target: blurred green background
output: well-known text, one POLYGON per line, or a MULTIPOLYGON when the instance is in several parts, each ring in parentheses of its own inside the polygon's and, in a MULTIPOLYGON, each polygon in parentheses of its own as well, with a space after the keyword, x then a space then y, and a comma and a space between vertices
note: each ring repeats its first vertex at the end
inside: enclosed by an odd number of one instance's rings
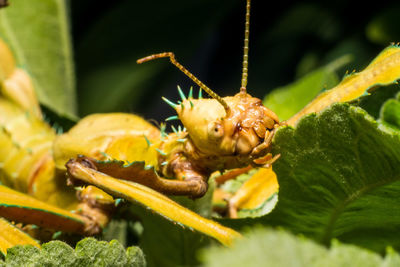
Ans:
MULTIPOLYGON (((70 2, 70 10, 75 62, 79 112, 81 116, 95 112, 123 111, 137 113, 148 119, 163 120, 174 112, 161 99, 162 95, 173 101, 179 99, 175 86, 180 85, 186 92, 193 83, 182 73, 164 59, 137 66, 136 60, 141 57, 160 52, 173 51, 180 62, 212 89, 222 96, 235 94, 239 90, 241 77, 245 0, 202 0, 184 1, 172 0, 132 1, 81 0, 70 2)), ((398 19, 400 1, 387 2, 379 1, 361 5, 348 1, 283 1, 271 2, 254 0, 252 4, 250 30, 249 93, 260 98, 272 89, 289 83, 343 55, 350 54, 353 60, 338 72, 341 77, 346 70, 362 70, 388 43, 400 41, 400 30, 398 19)))

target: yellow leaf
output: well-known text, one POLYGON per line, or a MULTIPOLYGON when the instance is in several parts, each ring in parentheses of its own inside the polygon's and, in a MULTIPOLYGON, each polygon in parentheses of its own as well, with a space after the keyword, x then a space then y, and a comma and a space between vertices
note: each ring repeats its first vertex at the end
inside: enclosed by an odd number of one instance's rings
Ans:
POLYGON ((335 87, 323 93, 318 96, 304 108, 299 112, 288 120, 287 123, 292 126, 296 125, 300 118, 308 114, 321 111, 334 103, 352 101, 365 94, 368 94, 368 90, 373 87, 379 85, 386 85, 394 83, 400 78, 400 47, 392 45, 384 50, 371 62, 369 66, 359 73, 355 73, 345 77, 341 83, 335 87))
POLYGON ((0 218, 0 233, 1 231, 0 240, 0 250, 4 255, 7 254, 7 249, 12 247, 16 245, 32 245, 38 247, 40 247, 39 243, 35 241, 35 240, 25 233, 2 218, 0 218))

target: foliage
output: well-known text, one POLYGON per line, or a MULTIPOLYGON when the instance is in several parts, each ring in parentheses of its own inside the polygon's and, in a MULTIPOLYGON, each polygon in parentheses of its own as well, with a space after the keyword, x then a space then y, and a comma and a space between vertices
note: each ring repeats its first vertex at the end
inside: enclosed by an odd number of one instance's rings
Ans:
POLYGON ((364 110, 343 104, 338 104, 325 111, 320 116, 311 115, 301 120, 296 129, 288 128, 282 129, 275 138, 276 150, 280 152, 282 156, 273 168, 277 174, 280 186, 279 201, 277 206, 271 214, 265 218, 265 223, 283 226, 295 232, 310 236, 323 243, 328 244, 333 237, 373 249, 382 252, 388 244, 400 248, 400 245, 394 237, 396 230, 400 225, 400 218, 396 216, 399 212, 396 202, 400 195, 400 179, 399 175, 400 147, 399 132, 388 131, 370 117, 364 110))
POLYGON ((283 230, 274 230, 266 228, 256 228, 247 233, 246 239, 238 241, 233 248, 229 249, 220 247, 214 247, 210 249, 202 251, 202 258, 205 266, 211 267, 214 266, 283 266, 309 267, 314 266, 397 266, 400 264, 400 255, 391 249, 387 250, 387 255, 382 258, 379 254, 351 245, 345 245, 333 239, 330 249, 320 245, 306 238, 299 236, 295 236, 283 230))
POLYGON ((396 97, 391 99, 387 100, 382 107, 380 116, 383 124, 396 130, 400 130, 400 94, 398 93, 396 97))
POLYGON ((98 241, 93 238, 87 238, 78 242, 75 249, 72 248, 65 243, 60 241, 51 241, 45 244, 39 249, 30 245, 18 246, 9 249, 4 261, 0 261, 0 266, 86 266, 136 266, 138 267, 146 265, 144 256, 139 247, 130 247, 125 250, 123 246, 118 241, 113 240, 108 243, 104 241, 98 241))
POLYGON ((75 117, 76 113, 75 84, 74 69, 67 14, 67 6, 65 1, 60 1, 46 0, 38 2, 33 5, 29 0, 20 0, 12 2, 12 8, 7 8, 0 13, 0 36, 8 42, 14 53, 17 61, 17 65, 26 69, 31 75, 36 90, 41 103, 60 115, 70 117, 75 117))
MULTIPOLYGON (((72 1, 70 10, 75 57, 72 61, 65 1, 45 0, 35 5, 25 0, 14 0, 9 8, 0 12, 0 35, 7 40, 15 52, 19 66, 24 67, 32 75, 42 104, 58 115, 73 117, 78 109, 80 116, 95 112, 134 111, 159 120, 167 117, 158 96, 174 96, 176 84, 187 85, 182 75, 164 63, 136 66, 135 59, 156 52, 173 50, 182 62, 221 95, 237 93, 239 86, 242 35, 234 33, 235 41, 228 37, 232 24, 242 27, 243 16, 235 16, 243 11, 242 1, 195 1, 183 4, 179 1, 152 1, 104 1, 95 4, 91 1, 72 1), (77 69, 76 73, 77 91, 74 86, 73 61, 77 69), (206 36, 212 37, 204 42, 206 36)), ((399 86, 378 89, 353 103, 335 105, 319 115, 310 115, 303 119, 296 129, 287 127, 279 131, 274 141, 274 151, 283 155, 274 166, 280 185, 279 201, 273 213, 257 219, 223 220, 223 223, 239 229, 245 225, 278 226, 309 237, 325 245, 331 244, 333 238, 383 253, 389 244, 399 250, 400 245, 396 237, 400 225, 399 210, 400 110, 399 97, 393 98, 399 86)), ((266 98, 265 103, 285 119, 291 116, 325 87, 332 87, 344 73, 341 63, 344 55, 351 55, 353 60, 345 69, 360 69, 391 41, 400 40, 400 31, 396 24, 396 12, 379 8, 371 4, 365 6, 363 19, 354 24, 355 18, 347 13, 350 4, 332 3, 327 7, 319 2, 275 7, 274 16, 266 16, 262 1, 253 1, 250 62, 249 93, 260 97, 266 95, 269 88, 280 87, 266 98), (281 85, 297 80, 282 90, 281 85)), ((231 250, 219 248, 204 252, 208 264, 227 265, 231 259, 236 264, 262 263, 273 258, 278 263, 307 263, 311 260, 329 266, 343 266, 350 259, 366 263, 389 266, 399 261, 399 255, 391 251, 383 258, 372 252, 334 242, 330 249, 280 231, 256 230, 248 239, 242 240, 231 250)), ((187 229, 183 229, 141 208, 133 208, 146 230, 122 238, 129 245, 140 243, 147 256, 150 266, 193 265, 198 263, 195 254, 200 247, 208 248, 211 241, 187 229)), ((143 257, 140 250, 129 248, 126 253, 118 243, 96 242, 92 239, 84 239, 75 250, 60 242, 50 242, 41 249, 14 247, 6 257, 6 263, 28 260, 50 265, 51 259, 58 259, 57 264, 93 263, 97 260, 110 262, 119 259, 121 264, 137 258, 143 264, 143 257), (84 255, 96 255, 102 256, 83 259, 84 255)), ((196 210, 204 210, 209 217, 210 196, 198 201, 186 200, 196 210)), ((133 228, 123 231, 133 234, 133 228)), ((396 1, 391 6, 400 6, 396 1)))

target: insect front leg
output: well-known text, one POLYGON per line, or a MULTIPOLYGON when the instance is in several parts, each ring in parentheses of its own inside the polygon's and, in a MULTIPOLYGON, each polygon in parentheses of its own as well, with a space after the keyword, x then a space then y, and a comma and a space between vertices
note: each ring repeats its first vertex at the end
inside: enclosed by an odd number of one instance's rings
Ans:
POLYGON ((252 161, 258 166, 268 168, 280 157, 280 153, 274 156, 268 151, 272 142, 273 136, 274 136, 277 129, 277 127, 274 128, 274 129, 265 133, 265 137, 263 142, 259 145, 253 149, 250 155, 251 157, 256 158, 252 161), (260 157, 261 156, 258 155, 266 153, 265 155, 260 157))
POLYGON ((75 178, 72 169, 76 163, 82 164, 88 167, 115 178, 134 182, 146 186, 166 195, 185 195, 195 198, 203 196, 206 192, 208 188, 207 177, 196 171, 190 162, 179 157, 171 160, 170 164, 166 165, 163 172, 179 179, 166 179, 158 176, 154 169, 149 169, 145 166, 138 164, 129 166, 121 167, 121 162, 112 162, 106 163, 87 157, 81 156, 76 159, 70 161, 67 165, 71 180, 75 178))
POLYGON ((164 193, 174 195, 185 195, 194 198, 202 197, 206 193, 208 189, 208 175, 204 174, 197 170, 195 166, 188 160, 184 156, 180 155, 174 159, 170 161, 166 168, 166 173, 171 174, 178 179, 176 180, 165 180, 169 183, 164 183, 164 193))

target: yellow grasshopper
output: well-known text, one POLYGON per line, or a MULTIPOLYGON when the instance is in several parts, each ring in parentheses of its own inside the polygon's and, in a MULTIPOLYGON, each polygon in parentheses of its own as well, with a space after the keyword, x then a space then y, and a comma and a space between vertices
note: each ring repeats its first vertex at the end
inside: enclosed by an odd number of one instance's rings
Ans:
MULTIPOLYGON (((152 188, 162 193, 198 197, 204 195, 207 190, 207 180, 212 171, 245 166, 251 163, 256 166, 268 166, 279 157, 273 157, 268 151, 278 120, 275 114, 263 106, 260 99, 254 98, 246 93, 247 75, 247 60, 250 2, 248 1, 246 12, 246 28, 245 49, 242 85, 240 93, 233 97, 221 98, 198 80, 174 60, 173 53, 156 55, 140 60, 139 63, 151 59, 168 55, 172 62, 198 83, 213 99, 193 99, 190 93, 188 99, 181 92, 182 102, 178 107, 166 100, 176 108, 181 120, 188 130, 167 135, 137 116, 126 114, 93 115, 84 119, 68 133, 56 138, 55 134, 42 120, 29 78, 26 74, 17 80, 14 76, 14 64, 7 62, 11 74, 4 76, 4 83, 17 82, 16 88, 5 86, 4 95, 11 94, 10 99, 19 104, 21 111, 16 107, 7 107, 8 118, 4 118, 3 125, 4 142, 3 179, 5 183, 19 190, 27 192, 64 208, 74 207, 82 217, 78 218, 68 215, 72 220, 79 221, 81 226, 73 230, 88 234, 94 234, 99 232, 109 219, 110 207, 113 202, 111 197, 92 187, 79 191, 80 205, 71 199, 71 193, 63 185, 59 186, 60 180, 56 168, 62 171, 67 160, 81 154, 97 158, 79 157, 75 160, 71 160, 66 164, 71 182, 75 179, 82 179, 115 195, 137 201, 173 220, 177 221, 215 237, 225 244, 229 244, 235 236, 240 235, 234 231, 202 218, 174 203, 162 195, 147 188, 152 188), (133 163, 123 167, 120 162, 102 162, 109 157, 133 163), (135 184, 109 179, 108 175, 137 182, 135 184), (158 174, 178 178, 177 181, 161 178, 158 174), (202 127, 192 123, 192 119, 195 114, 202 127), (23 134, 20 137, 16 132, 16 125, 23 134), (27 105, 23 105, 26 98, 30 101, 27 105), (149 165, 145 165, 137 160, 144 161, 149 165), (129 147, 130 153, 122 147, 129 147), (11 151, 12 158, 7 151, 11 151)), ((32 216, 26 220, 12 212, 10 206, 20 209, 23 205, 7 201, 4 216, 13 220, 28 222, 32 216)), ((40 225, 47 225, 43 218, 33 223, 40 225)), ((5 48, 6 57, 11 57, 9 51, 5 48)))
MULTIPOLYGON (((0 177, 3 185, 0 185, 0 216, 17 222, 30 223, 62 231, 79 233, 85 235, 91 235, 99 233, 108 222, 114 205, 114 199, 100 190, 90 186, 78 191, 78 200, 74 188, 66 186, 64 155, 68 154, 68 145, 63 146, 64 152, 58 155, 58 145, 70 134, 74 134, 74 128, 67 134, 57 137, 57 132, 43 120, 30 78, 23 70, 15 67, 14 59, 9 49, 4 43, 0 42, 1 59, 3 72, 0 102, 0 111, 2 115, 0 119, 0 177), (32 195, 35 199, 6 187, 7 186, 32 195), (56 168, 56 163, 62 162, 60 168, 56 168), (75 209, 75 213, 68 212, 75 209)), ((124 153, 119 145, 137 143, 139 149, 134 155, 127 153, 124 157, 138 156, 140 160, 146 159, 146 153, 141 154, 140 147, 144 143, 147 151, 147 135, 151 140, 160 137, 160 131, 140 117, 130 114, 104 114, 90 116, 82 120, 75 129, 90 121, 96 124, 96 131, 89 136, 99 141, 90 144, 99 148, 103 141, 112 139, 117 141, 107 148, 109 153, 124 153), (108 133, 104 140, 100 139, 103 133, 108 133), (101 129, 105 124, 107 129, 101 129)), ((239 234, 210 220, 204 218, 172 201, 158 192, 137 184, 122 183, 123 188, 113 195, 124 197, 143 204, 149 207, 170 219, 181 223, 194 229, 204 228, 204 233, 214 236, 225 244, 230 244, 233 238, 239 234)), ((20 243, 20 239, 13 240, 16 229, 4 223, 2 226, 3 232, 6 226, 12 234, 3 249, 15 244, 20 243)), ((151 157, 158 154, 152 147, 147 155, 151 157)), ((117 180, 112 182, 114 186, 121 186, 117 180)), ((103 146, 110 143, 103 142, 103 146)), ((139 163, 137 167, 144 167, 139 163)), ((34 243, 31 239, 28 243, 34 243)))
MULTIPOLYGON (((212 172, 241 168, 240 172, 248 172, 249 168, 260 167, 266 168, 247 183, 240 192, 229 201, 229 215, 235 218, 243 198, 251 199, 253 206, 278 190, 275 175, 269 167, 280 157, 270 153, 272 139, 276 130, 283 125, 294 126, 300 117, 313 112, 317 112, 334 103, 349 101, 358 97, 375 84, 389 84, 397 79, 397 61, 398 51, 397 47, 390 47, 386 50, 361 73, 348 76, 335 88, 322 94, 300 112, 284 123, 280 123, 274 112, 263 106, 260 99, 250 96, 247 92, 250 4, 248 0, 246 7, 246 16, 243 60, 242 81, 239 93, 232 97, 221 97, 209 88, 178 62, 172 52, 159 53, 137 60, 139 64, 155 59, 166 58, 213 98, 205 99, 201 97, 194 99, 192 91, 186 96, 178 86, 178 90, 181 100, 177 103, 163 98, 177 113, 176 119, 182 122, 184 130, 169 134, 152 130, 150 125, 144 126, 142 121, 135 122, 136 126, 128 127, 129 122, 123 127, 116 126, 111 121, 122 121, 116 118, 123 115, 109 115, 109 119, 99 120, 97 114, 83 120, 68 133, 58 138, 55 143, 56 158, 61 158, 61 164, 79 154, 85 155, 71 160, 66 165, 72 183, 77 180, 82 180, 101 188, 105 187, 100 180, 111 177, 136 182, 168 195, 184 195, 194 198, 203 196, 208 186, 207 181, 212 172), (92 128, 101 129, 96 136, 88 132, 92 128), (148 166, 134 164, 139 160, 144 160, 148 166), (131 129, 132 133, 122 133, 121 129, 131 129), (114 160, 122 160, 129 163, 125 164, 114 160), (129 134, 134 137, 135 143, 130 139, 129 134), (263 195, 263 197, 256 196, 256 192, 263 195)), ((109 192, 115 195, 117 192, 103 188, 109 192)))
POLYGON ((2 122, 4 139, 3 180, 5 184, 63 208, 78 210, 75 214, 66 214, 61 211, 50 211, 50 207, 39 204, 34 209, 24 204, 30 201, 25 199, 19 203, 3 198, 6 208, 2 215, 12 220, 33 223, 58 229, 67 229, 60 224, 72 226, 66 231, 74 231, 86 234, 96 234, 108 223, 113 203, 112 197, 93 187, 88 187, 78 192, 79 205, 75 199, 71 189, 66 189, 62 179, 65 163, 71 181, 82 179, 103 189, 115 196, 123 197, 143 204, 171 219, 215 237, 223 243, 228 244, 239 234, 214 222, 205 219, 183 208, 150 188, 162 193, 176 195, 187 195, 194 198, 204 195, 208 188, 207 180, 212 171, 242 167, 251 164, 255 166, 268 166, 279 157, 269 154, 269 145, 279 120, 274 113, 263 106, 260 99, 252 97, 246 93, 247 75, 247 63, 250 5, 248 0, 246 12, 246 30, 242 84, 240 93, 233 97, 222 98, 212 91, 176 62, 172 53, 165 53, 148 57, 138 61, 139 63, 156 58, 166 56, 206 91, 214 99, 193 99, 191 92, 187 98, 180 90, 182 101, 178 106, 167 100, 177 111, 187 130, 167 135, 140 117, 128 114, 106 114, 87 116, 67 133, 57 137, 53 130, 42 121, 40 111, 29 76, 20 69, 16 69, 11 53, 4 47, 5 67, 9 69, 4 78, 4 96, 18 105, 16 106, 4 100, 4 112, 9 117, 4 117, 2 122), (53 224, 49 225, 46 221, 58 221, 42 219, 32 220, 35 216, 31 214, 22 217, 11 211, 11 205, 15 209, 42 211, 46 210, 68 218, 71 222, 53 224), (136 183, 131 183, 110 179, 109 175, 136 183), (126 166, 120 161, 109 161, 110 158, 132 163, 126 166), (177 181, 163 178, 158 174, 168 177, 177 177, 177 181), (73 160, 68 160, 80 154, 86 155, 73 160), (14 73, 24 73, 16 78, 14 73), (200 123, 192 123, 194 118, 200 123), (9 82, 17 86, 8 86, 9 82), (17 129, 24 133, 19 135, 17 129))

